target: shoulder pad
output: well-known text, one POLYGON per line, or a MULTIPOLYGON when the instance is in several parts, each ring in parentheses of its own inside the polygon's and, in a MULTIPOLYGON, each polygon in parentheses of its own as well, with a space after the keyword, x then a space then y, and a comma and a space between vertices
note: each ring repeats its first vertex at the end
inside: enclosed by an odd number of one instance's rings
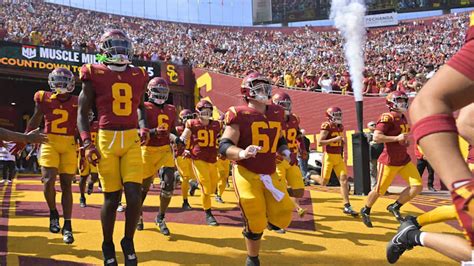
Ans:
POLYGON ((332 125, 328 122, 324 122, 323 124, 322 122, 321 129, 326 130, 328 130, 331 126, 332 125))
POLYGON ((393 115, 389 113, 383 113, 380 117, 379 121, 383 123, 385 123, 392 122, 394 119, 393 115))
POLYGON ((34 101, 40 103, 38 102, 42 102, 44 98, 45 91, 43 90, 39 90, 41 91, 37 91, 34 95, 34 101))

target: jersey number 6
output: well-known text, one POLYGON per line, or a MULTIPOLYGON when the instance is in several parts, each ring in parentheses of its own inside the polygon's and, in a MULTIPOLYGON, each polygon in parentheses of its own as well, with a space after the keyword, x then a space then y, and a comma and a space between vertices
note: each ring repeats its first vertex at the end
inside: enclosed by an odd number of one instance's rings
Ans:
POLYGON ((278 133, 281 129, 281 125, 279 122, 271 121, 267 123, 262 121, 252 123, 251 127, 252 133, 252 144, 258 146, 262 147, 259 153, 265 153, 269 152, 274 153, 277 151, 277 145, 279 136, 278 133), (270 129, 276 129, 276 135, 270 148, 270 139, 269 135, 261 132, 261 130, 267 130, 270 129))

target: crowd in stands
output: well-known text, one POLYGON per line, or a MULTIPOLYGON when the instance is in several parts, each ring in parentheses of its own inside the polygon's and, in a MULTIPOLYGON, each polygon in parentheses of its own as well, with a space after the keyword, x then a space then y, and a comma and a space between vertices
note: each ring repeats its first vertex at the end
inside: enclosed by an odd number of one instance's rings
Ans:
MULTIPOLYGON (((100 13, 46 3, 24 4, 0 4, 0 40, 35 44, 92 52, 96 51, 99 38, 105 29, 117 27, 126 31, 133 40, 135 47, 135 55, 138 59, 155 61, 160 60, 180 64, 186 64, 241 77, 248 69, 255 69, 267 75, 276 85, 329 93, 350 93, 351 86, 344 60, 342 39, 337 30, 306 27, 292 29, 219 27, 175 23, 100 13)), ((462 45, 468 19, 467 14, 454 14, 432 19, 404 22, 398 26, 372 29, 368 30, 365 53, 366 63, 364 92, 368 95, 382 95, 394 90, 401 90, 414 95, 425 81, 432 76, 435 70, 455 53, 462 45)))

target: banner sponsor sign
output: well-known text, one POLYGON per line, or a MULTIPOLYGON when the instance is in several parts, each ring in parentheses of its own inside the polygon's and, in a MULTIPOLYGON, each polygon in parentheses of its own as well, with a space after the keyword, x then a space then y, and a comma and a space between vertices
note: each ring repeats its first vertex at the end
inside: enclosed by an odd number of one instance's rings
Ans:
POLYGON ((365 26, 369 28, 371 27, 375 27, 388 26, 398 25, 398 20, 397 13, 393 12, 394 13, 389 13, 373 15, 366 15, 365 18, 365 26))
MULTIPOLYGON (((67 68, 77 74, 83 64, 88 64, 97 63, 96 54, 50 47, 38 46, 7 42, 0 41, 0 66, 33 69, 50 71, 58 67, 62 67, 67 68)), ((161 74, 160 62, 133 60, 133 65, 136 66, 145 68, 150 77, 159 77, 161 74)), ((179 84, 180 85, 184 85, 184 81, 179 84)))

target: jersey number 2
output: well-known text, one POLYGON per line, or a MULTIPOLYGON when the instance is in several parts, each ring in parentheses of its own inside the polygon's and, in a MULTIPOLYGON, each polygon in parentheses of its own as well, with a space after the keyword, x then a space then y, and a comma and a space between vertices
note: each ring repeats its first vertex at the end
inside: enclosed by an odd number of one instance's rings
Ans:
POLYGON ((62 134, 66 134, 67 132, 67 127, 60 127, 59 125, 67 121, 68 119, 68 111, 61 109, 54 109, 53 112, 54 115, 60 115, 60 117, 52 121, 51 128, 51 133, 62 134))

